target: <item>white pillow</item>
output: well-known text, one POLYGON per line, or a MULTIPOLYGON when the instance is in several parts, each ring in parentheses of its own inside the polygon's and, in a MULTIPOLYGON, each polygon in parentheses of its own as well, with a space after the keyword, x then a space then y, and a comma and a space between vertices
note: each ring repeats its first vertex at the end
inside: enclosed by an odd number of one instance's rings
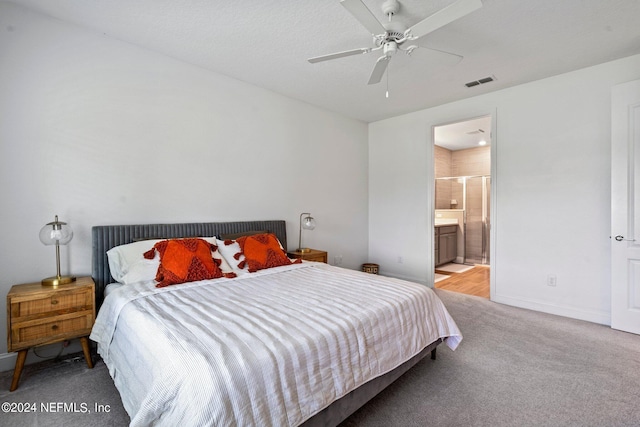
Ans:
POLYGON ((242 269, 237 266, 243 261, 245 257, 241 254, 238 260, 234 259, 234 254, 241 253, 241 249, 239 244, 235 240, 231 240, 232 244, 226 245, 224 240, 215 239, 217 240, 216 245, 218 246, 218 250, 222 256, 227 262, 235 272, 242 271, 248 271, 248 267, 247 265, 242 269))
MULTIPOLYGON (((233 273, 233 268, 229 264, 223 255, 221 254, 219 241, 214 237, 207 237, 202 239, 214 245, 218 246, 218 250, 212 251, 212 257, 216 260, 220 260, 219 267, 223 274, 229 273, 233 273)), ((224 247, 224 242, 222 242, 222 243, 224 247)))
MULTIPOLYGON (((135 265, 137 270, 154 261, 144 259, 143 254, 147 251, 153 248, 155 244, 164 239, 153 239, 140 241, 114 247, 107 252, 108 261, 111 275, 117 282, 122 282, 123 279, 131 270, 135 265), (146 261, 146 263, 140 264, 140 261, 146 261)), ((157 270, 157 264, 152 277, 155 278, 155 273, 157 270)))
POLYGON ((150 260, 144 258, 138 261, 129 267, 128 272, 121 278, 120 282, 124 284, 129 284, 138 282, 155 280, 160 263, 160 256, 158 252, 156 252, 154 258, 150 260))

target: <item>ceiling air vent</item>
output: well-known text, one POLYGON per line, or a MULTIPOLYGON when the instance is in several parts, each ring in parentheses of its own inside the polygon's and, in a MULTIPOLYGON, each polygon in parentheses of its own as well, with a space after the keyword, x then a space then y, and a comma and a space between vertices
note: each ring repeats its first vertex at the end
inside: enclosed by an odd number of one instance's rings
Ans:
POLYGON ((488 77, 486 77, 478 80, 469 82, 464 85, 469 88, 482 84, 491 82, 495 80, 496 79, 492 76, 488 77))

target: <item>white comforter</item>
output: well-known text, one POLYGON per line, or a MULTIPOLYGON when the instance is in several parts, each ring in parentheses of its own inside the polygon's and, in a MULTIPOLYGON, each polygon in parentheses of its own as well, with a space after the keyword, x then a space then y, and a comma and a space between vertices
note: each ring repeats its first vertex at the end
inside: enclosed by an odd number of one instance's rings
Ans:
POLYGON ((449 347, 455 349, 462 337, 443 304, 431 290, 421 285, 316 263, 304 263, 266 270, 232 279, 221 279, 157 288, 151 282, 124 286, 111 293, 104 301, 91 335, 118 388, 133 425, 200 426, 211 425, 296 426, 333 402, 369 380, 392 370, 439 338, 445 338, 449 347))

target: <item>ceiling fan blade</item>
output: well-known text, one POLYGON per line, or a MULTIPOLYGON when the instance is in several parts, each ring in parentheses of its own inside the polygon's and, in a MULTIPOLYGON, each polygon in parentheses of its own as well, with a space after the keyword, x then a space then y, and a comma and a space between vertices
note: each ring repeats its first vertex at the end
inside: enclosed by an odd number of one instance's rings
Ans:
POLYGON ((340 0, 341 4, 374 36, 380 34, 386 33, 386 30, 367 7, 361 0, 340 0))
POLYGON ((355 50, 344 51, 326 55, 310 58, 309 57, 308 62, 313 63, 335 59, 359 54, 364 54, 369 52, 372 50, 369 48, 360 48, 355 50))
POLYGON ((368 82, 369 85, 379 83, 381 80, 385 72, 390 61, 391 57, 387 56, 383 56, 378 59, 372 72, 370 78, 368 82))
POLYGON ((411 27, 407 30, 411 35, 412 39, 419 38, 424 36, 472 12, 482 7, 482 0, 458 0, 458 1, 442 9, 411 27))

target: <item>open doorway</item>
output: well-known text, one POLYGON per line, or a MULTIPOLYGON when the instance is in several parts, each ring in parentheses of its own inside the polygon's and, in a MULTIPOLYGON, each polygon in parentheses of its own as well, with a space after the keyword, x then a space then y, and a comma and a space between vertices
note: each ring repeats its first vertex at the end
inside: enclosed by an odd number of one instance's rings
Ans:
POLYGON ((491 196, 491 136, 492 117, 489 115, 459 122, 434 126, 434 171, 435 183, 434 206, 434 287, 483 297, 490 298, 491 196))

